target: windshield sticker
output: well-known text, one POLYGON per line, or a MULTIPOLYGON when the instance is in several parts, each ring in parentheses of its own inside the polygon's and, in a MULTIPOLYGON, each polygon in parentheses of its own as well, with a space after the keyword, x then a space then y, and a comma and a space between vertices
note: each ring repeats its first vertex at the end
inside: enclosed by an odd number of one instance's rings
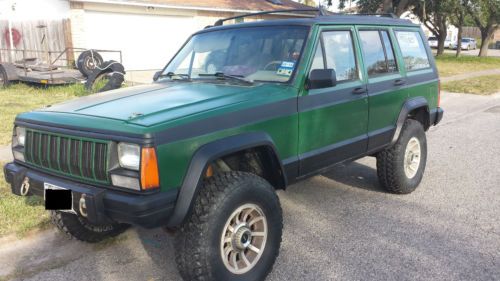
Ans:
POLYGON ((277 71, 277 74, 283 76, 291 76, 293 72, 295 63, 294 62, 284 61, 283 61, 277 71))

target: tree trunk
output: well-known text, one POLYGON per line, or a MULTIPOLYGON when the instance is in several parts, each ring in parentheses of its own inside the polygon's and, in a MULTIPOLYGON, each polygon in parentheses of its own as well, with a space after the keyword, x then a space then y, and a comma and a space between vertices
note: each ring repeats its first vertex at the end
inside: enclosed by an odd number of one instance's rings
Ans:
POLYGON ((460 11, 459 18, 458 27, 457 46, 456 57, 459 57, 461 53, 461 45, 463 29, 464 20, 465 16, 463 11, 460 11))
POLYGON ((490 27, 489 28, 481 29, 481 37, 482 41, 481 42, 481 46, 480 51, 478 56, 481 57, 486 57, 488 53, 488 48, 491 37, 492 33, 493 35, 494 29, 490 27))
POLYGON ((393 7, 393 1, 391 0, 383 0, 383 13, 392 13, 394 12, 393 7))
POLYGON ((437 55, 441 55, 444 54, 444 48, 445 50, 444 46, 446 38, 446 32, 444 37, 443 39, 441 33, 440 36, 438 38, 438 44, 437 55))
POLYGON ((445 20, 447 19, 441 19, 437 22, 439 22, 438 26, 437 26, 439 34, 438 35, 438 46, 437 55, 441 55, 444 54, 444 45, 446 40, 447 34, 447 28, 445 20))
POLYGON ((463 27, 461 23, 458 28, 457 44, 456 58, 457 57, 459 57, 461 53, 461 43, 462 39, 463 27))

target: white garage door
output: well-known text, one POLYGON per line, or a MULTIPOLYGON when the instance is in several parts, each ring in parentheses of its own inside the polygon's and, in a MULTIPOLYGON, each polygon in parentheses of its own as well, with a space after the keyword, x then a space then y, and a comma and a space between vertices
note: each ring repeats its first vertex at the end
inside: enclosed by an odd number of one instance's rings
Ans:
MULTIPOLYGON (((143 15, 85 11, 85 21, 86 47, 96 49, 122 50, 123 62, 126 70, 149 70, 162 68, 178 50, 189 36, 196 31, 194 17, 143 15)), ((110 59, 103 55, 105 60, 110 59)))

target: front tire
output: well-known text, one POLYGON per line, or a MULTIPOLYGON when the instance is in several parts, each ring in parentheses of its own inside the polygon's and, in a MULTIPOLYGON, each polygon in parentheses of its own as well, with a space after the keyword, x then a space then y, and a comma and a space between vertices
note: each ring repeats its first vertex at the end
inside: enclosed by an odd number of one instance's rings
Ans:
POLYGON ((395 145, 382 151, 377 154, 377 171, 380 184, 390 192, 400 194, 407 194, 412 192, 417 188, 421 181, 425 170, 427 155, 427 146, 425 132, 421 123, 413 119, 409 119, 404 122, 401 134, 395 145))
POLYGON ((187 220, 176 234, 175 242, 176 250, 176 260, 179 271, 184 280, 264 280, 271 270, 279 251, 282 233, 282 212, 278 198, 273 188, 267 181, 253 174, 240 172, 228 172, 216 175, 206 180, 196 200, 192 211, 187 220))
POLYGON ((70 237, 85 242, 92 243, 96 243, 108 238, 116 236, 125 231, 129 226, 125 224, 95 225, 91 224, 87 219, 73 214, 56 211, 51 211, 51 221, 58 229, 70 237))

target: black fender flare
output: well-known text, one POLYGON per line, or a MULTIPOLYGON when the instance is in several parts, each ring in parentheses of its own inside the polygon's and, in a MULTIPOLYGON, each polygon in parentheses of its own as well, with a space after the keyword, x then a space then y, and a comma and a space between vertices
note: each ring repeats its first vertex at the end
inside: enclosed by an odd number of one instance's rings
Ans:
POLYGON ((279 163, 285 186, 286 186, 286 177, 283 166, 271 137, 267 133, 261 132, 252 132, 232 136, 214 141, 203 145, 194 153, 185 176, 177 198, 174 210, 167 224, 170 228, 182 224, 192 207, 203 181, 203 176, 205 173, 209 163, 221 157, 232 153, 251 148, 264 146, 270 148, 276 156, 279 163))
POLYGON ((426 111, 430 119, 430 115, 429 108, 427 100, 423 97, 414 97, 416 98, 411 98, 406 100, 403 105, 397 120, 396 127, 393 137, 391 141, 391 145, 394 145, 397 141, 401 132, 403 126, 406 120, 409 113, 414 110, 420 108, 425 108, 426 111))

